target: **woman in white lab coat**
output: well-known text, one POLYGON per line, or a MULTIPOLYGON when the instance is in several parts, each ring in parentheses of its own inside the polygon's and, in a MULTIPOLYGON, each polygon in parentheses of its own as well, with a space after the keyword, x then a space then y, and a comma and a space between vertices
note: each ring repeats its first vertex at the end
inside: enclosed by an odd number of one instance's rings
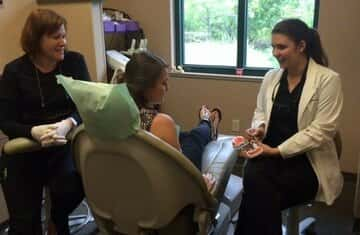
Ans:
POLYGON ((243 151, 239 155, 248 159, 244 172, 244 194, 240 209, 240 214, 235 235, 276 235, 281 234, 281 210, 315 199, 331 205, 342 190, 343 181, 333 138, 337 131, 339 118, 342 109, 343 97, 339 75, 328 68, 328 61, 321 44, 318 32, 297 19, 287 19, 276 24, 272 31, 272 44, 274 57, 278 60, 280 68, 269 71, 265 76, 259 92, 251 128, 247 131, 250 138, 255 139, 263 149, 263 153, 255 157, 243 151))

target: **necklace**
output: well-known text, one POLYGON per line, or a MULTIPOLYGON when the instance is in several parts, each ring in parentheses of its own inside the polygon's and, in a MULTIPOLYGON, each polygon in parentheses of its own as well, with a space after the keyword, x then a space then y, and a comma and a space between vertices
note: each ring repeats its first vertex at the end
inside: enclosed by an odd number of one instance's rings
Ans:
MULTIPOLYGON (((34 63, 35 72, 38 86, 40 98, 41 103, 41 107, 44 108, 45 106, 45 101, 42 88, 41 85, 40 78, 38 70, 35 65, 34 63)), ((59 73, 62 74, 61 67, 61 65, 59 65, 59 73)))
POLYGON ((44 108, 45 106, 44 98, 40 82, 39 73, 38 75, 38 70, 35 66, 34 64, 36 75, 38 86, 40 97, 41 103, 41 107, 44 108))

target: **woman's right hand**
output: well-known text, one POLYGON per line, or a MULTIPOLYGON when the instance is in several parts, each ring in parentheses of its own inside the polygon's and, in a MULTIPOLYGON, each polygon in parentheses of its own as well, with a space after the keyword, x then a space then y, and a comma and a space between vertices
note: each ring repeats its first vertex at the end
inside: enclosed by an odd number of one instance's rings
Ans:
POLYGON ((66 139, 64 137, 60 136, 53 135, 54 132, 55 134, 58 127, 56 124, 46 124, 44 125, 40 125, 32 127, 31 132, 32 137, 38 142, 40 143, 42 147, 48 147, 54 145, 62 145, 66 143, 66 139))
POLYGON ((41 141, 41 137, 46 134, 52 131, 57 129, 57 126, 53 124, 48 124, 44 125, 41 125, 33 126, 31 130, 31 134, 34 139, 40 143, 41 141))

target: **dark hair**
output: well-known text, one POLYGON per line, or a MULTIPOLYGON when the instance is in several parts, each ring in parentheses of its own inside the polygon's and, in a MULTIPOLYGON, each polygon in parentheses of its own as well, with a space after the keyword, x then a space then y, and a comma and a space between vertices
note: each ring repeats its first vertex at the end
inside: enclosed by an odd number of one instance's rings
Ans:
POLYGON ((156 56, 149 52, 141 52, 139 53, 135 53, 127 64, 125 70, 122 80, 126 83, 130 93, 139 108, 146 106, 147 102, 145 95, 146 90, 155 86, 157 81, 160 79, 161 75, 165 70, 168 66, 162 59, 156 56))
POLYGON ((27 18, 21 34, 21 46, 25 53, 30 54, 28 55, 34 56, 40 52, 41 37, 46 34, 51 34, 56 32, 63 24, 66 29, 67 22, 65 18, 53 11, 48 9, 38 9, 31 12, 27 18))
POLYGON ((305 54, 315 60, 319 64, 324 66, 328 66, 328 58, 322 46, 319 34, 315 29, 309 27, 302 21, 298 19, 286 19, 277 23, 272 30, 272 34, 283 34, 287 36, 291 39, 297 44, 302 40, 306 42, 305 54))

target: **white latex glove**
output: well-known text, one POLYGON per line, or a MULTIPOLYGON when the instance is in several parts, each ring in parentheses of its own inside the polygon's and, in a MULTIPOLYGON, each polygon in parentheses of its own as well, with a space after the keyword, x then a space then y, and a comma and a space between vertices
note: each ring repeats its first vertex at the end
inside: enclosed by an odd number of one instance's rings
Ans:
POLYGON ((74 125, 71 119, 66 119, 59 122, 55 123, 56 129, 54 129, 48 132, 42 136, 40 137, 41 143, 43 147, 63 145, 67 143, 66 137, 67 133, 71 130, 74 125))
POLYGON ((71 129, 73 128, 74 124, 71 120, 70 118, 66 119, 65 119, 60 122, 59 122, 55 124, 58 128, 56 130, 56 134, 63 137, 67 137, 66 136, 71 129))

